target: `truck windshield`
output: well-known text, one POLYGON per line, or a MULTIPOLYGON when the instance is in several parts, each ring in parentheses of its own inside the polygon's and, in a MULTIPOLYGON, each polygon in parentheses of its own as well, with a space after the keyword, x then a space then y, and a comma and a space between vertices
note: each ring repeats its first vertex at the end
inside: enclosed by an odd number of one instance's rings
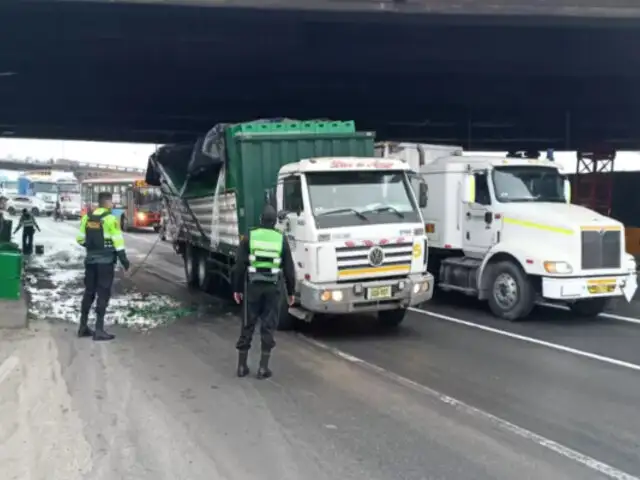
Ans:
POLYGON ((503 203, 514 202, 551 202, 562 203, 566 201, 564 193, 564 182, 565 178, 556 168, 535 166, 507 166, 494 168, 492 176, 496 200, 503 203))
POLYGON ((318 228, 327 228, 350 225, 410 222, 419 222, 420 217, 410 190, 405 173, 396 171, 350 172, 326 172, 308 173, 306 176, 312 212, 318 228))

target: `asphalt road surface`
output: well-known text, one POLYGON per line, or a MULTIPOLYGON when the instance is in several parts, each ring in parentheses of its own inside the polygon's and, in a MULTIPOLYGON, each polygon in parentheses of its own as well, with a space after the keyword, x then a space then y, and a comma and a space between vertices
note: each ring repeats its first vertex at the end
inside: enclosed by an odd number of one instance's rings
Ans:
MULTIPOLYGON (((267 381, 234 378, 235 342, 238 331, 237 311, 211 296, 188 292, 182 282, 182 263, 167 244, 159 242, 141 269, 131 280, 140 289, 168 294, 199 307, 199 313, 146 334, 116 328, 117 341, 103 345, 73 338, 73 328, 60 324, 37 324, 28 332, 0 333, 0 470, 17 479, 247 479, 444 479, 637 480, 640 476, 640 314, 636 320, 633 308, 588 322, 572 319, 563 310, 539 307, 528 321, 515 324, 494 320, 483 305, 459 298, 430 302, 427 311, 413 311, 396 333, 375 329, 367 318, 335 319, 299 334, 279 334, 273 364, 275 376, 267 381)), ((157 238, 151 233, 126 234, 127 246, 134 261, 142 261, 157 238)), ((56 225, 45 219, 41 223, 48 235, 75 235, 76 224, 56 225)))

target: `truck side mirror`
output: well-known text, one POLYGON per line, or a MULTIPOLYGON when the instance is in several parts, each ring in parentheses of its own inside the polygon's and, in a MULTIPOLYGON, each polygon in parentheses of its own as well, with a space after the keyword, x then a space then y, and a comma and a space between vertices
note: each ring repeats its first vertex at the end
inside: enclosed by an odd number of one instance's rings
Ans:
POLYGON ((419 197, 418 201, 419 205, 420 208, 424 208, 427 206, 428 200, 428 188, 425 182, 424 181, 419 184, 419 197))
POLYGON ((567 203, 571 203, 571 184, 569 180, 565 178, 564 183, 564 193, 565 199, 567 203))
POLYGON ((469 174, 465 174, 462 184, 462 190, 461 194, 463 203, 468 203, 466 204, 475 203, 476 198, 475 197, 475 177, 469 174))

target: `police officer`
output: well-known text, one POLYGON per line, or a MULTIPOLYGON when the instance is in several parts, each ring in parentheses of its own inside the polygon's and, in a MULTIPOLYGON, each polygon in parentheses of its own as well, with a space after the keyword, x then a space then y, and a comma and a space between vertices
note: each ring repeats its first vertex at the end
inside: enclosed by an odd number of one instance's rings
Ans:
POLYGON ((85 290, 81 306, 80 326, 78 332, 79 337, 93 336, 93 341, 106 341, 111 340, 115 337, 104 330, 104 321, 106 309, 109 303, 114 276, 116 262, 119 261, 126 271, 130 266, 125 250, 124 239, 120 228, 118 219, 111 213, 112 203, 112 194, 107 192, 101 192, 98 197, 99 208, 90 213, 83 216, 79 232, 76 239, 78 243, 86 248, 85 269, 85 290), (88 327, 88 317, 93 301, 97 296, 95 332, 88 327))
POLYGON ((19 222, 13 233, 15 234, 21 228, 23 229, 22 242, 22 251, 24 255, 30 255, 33 250, 33 237, 36 229, 40 232, 40 228, 36 221, 34 216, 25 208, 22 212, 19 222))
POLYGON ((290 249, 283 234, 274 229, 277 219, 275 208, 267 204, 263 209, 260 227, 251 231, 248 238, 243 239, 239 246, 238 257, 234 274, 234 299, 239 305, 243 300, 244 292, 245 312, 241 333, 236 345, 239 353, 237 375, 242 378, 250 373, 247 364, 248 354, 256 325, 260 320, 261 348, 261 358, 257 376, 261 379, 270 377, 272 373, 269 367, 270 354, 275 345, 274 334, 278 324, 282 299, 282 278, 283 276, 289 305, 293 305, 295 282, 295 269, 290 249))

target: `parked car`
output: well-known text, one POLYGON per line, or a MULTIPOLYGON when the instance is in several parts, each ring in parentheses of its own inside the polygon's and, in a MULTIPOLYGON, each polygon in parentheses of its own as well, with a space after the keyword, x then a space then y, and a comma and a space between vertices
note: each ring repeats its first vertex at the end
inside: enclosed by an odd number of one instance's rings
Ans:
POLYGON ((55 207, 55 204, 52 205, 42 200, 35 197, 21 196, 10 196, 6 203, 6 211, 11 215, 19 215, 25 208, 35 216, 51 215, 55 207))

